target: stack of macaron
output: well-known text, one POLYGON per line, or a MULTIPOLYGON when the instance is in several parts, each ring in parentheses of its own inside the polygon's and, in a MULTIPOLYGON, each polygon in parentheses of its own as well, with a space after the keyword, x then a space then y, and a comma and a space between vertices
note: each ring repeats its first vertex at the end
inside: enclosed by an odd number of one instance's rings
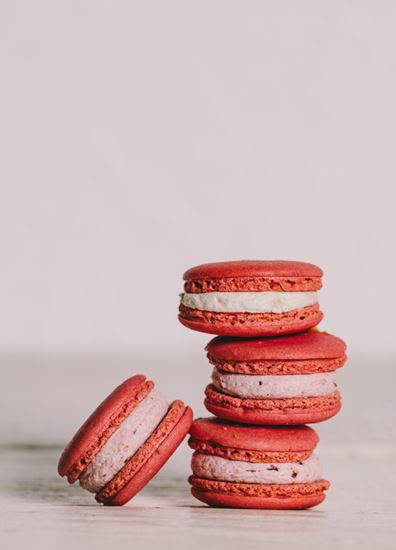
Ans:
POLYGON ((208 360, 213 367, 212 382, 205 390, 205 407, 218 418, 197 419, 191 427, 189 444, 193 449, 191 485, 193 495, 208 505, 251 508, 290 509, 310 507, 321 503, 329 483, 322 478, 320 461, 313 452, 318 440, 317 432, 303 424, 320 422, 329 419, 341 409, 341 399, 337 387, 337 371, 346 361, 346 346, 342 340, 315 328, 323 316, 319 306, 317 292, 321 287, 322 269, 304 262, 278 261, 245 261, 202 264, 184 273, 184 292, 181 296, 179 319, 187 328, 217 335, 206 346, 208 360))

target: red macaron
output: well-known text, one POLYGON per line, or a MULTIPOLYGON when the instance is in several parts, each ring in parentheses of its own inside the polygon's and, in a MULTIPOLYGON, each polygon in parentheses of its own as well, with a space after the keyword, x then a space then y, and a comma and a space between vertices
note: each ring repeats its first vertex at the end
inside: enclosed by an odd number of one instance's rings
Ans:
POLYGON ((211 418, 202 418, 193 422, 190 431, 189 446, 195 450, 192 460, 193 475, 189 478, 192 494, 199 500, 212 506, 223 507, 271 509, 300 509, 307 508, 320 504, 325 498, 324 492, 329 486, 329 482, 323 479, 319 460, 313 452, 319 440, 315 431, 307 426, 284 427, 252 426, 234 424, 211 418))
POLYGON ((141 374, 128 379, 119 386, 104 400, 79 429, 65 449, 59 460, 58 473, 72 483, 78 480, 84 488, 96 494, 96 500, 106 505, 123 505, 139 492, 158 471, 175 451, 187 434, 192 422, 192 410, 181 401, 174 401, 169 405, 163 396, 154 389, 154 383, 141 374))
POLYGON ((318 304, 316 291, 321 288, 322 269, 306 262, 284 261, 253 261, 243 260, 205 264, 191 268, 183 276, 185 282, 179 310, 179 319, 182 324, 193 330, 225 336, 244 337, 270 336, 304 331, 318 324, 323 316, 318 304))
POLYGON ((250 424, 291 425, 320 422, 334 416, 341 408, 341 398, 337 388, 336 370, 346 362, 346 345, 341 339, 329 334, 314 330, 303 333, 273 338, 242 339, 217 337, 210 341, 206 348, 208 359, 214 367, 211 384, 206 389, 205 407, 217 417, 250 424))

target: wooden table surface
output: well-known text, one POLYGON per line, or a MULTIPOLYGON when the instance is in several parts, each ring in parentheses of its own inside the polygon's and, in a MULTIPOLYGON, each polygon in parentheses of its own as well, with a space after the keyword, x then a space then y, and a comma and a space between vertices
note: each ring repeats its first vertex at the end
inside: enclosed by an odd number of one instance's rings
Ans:
POLYGON ((332 483, 326 501, 315 509, 304 511, 273 511, 214 509, 202 505, 190 495, 186 479, 175 478, 167 471, 162 472, 132 501, 122 508, 107 508, 95 503, 93 497, 76 486, 70 486, 56 475, 56 465, 60 450, 48 448, 3 448, 0 453, 0 497, 1 547, 5 549, 31 548, 76 550, 90 548, 102 549, 121 548, 139 549, 154 548, 192 549, 197 548, 260 548, 327 549, 344 548, 391 550, 396 549, 396 452, 392 446, 354 447, 322 448, 321 455, 326 465, 326 476, 332 483))

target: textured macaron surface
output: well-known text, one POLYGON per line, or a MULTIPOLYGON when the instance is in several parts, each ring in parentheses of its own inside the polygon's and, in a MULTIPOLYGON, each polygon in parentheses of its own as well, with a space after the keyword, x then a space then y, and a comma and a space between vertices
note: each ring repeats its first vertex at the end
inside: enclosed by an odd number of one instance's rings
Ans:
MULTIPOLYGON (((254 497, 276 497, 284 499, 298 496, 317 495, 322 495, 324 490, 328 489, 329 485, 328 481, 322 479, 311 483, 279 484, 254 484, 230 482, 219 480, 211 480, 194 476, 190 476, 189 481, 193 488, 214 493, 219 493, 232 494, 233 496, 254 497)), ((322 502, 323 498, 314 503, 322 502)), ((193 492, 194 496, 198 498, 197 494, 193 492)))
POLYGON ((202 264, 191 268, 184 273, 183 280, 188 280, 212 278, 255 277, 268 277, 275 276, 288 278, 293 276, 306 277, 320 277, 324 274, 321 269, 313 264, 297 261, 273 260, 237 260, 202 264))
POLYGON ((233 261, 204 264, 194 267, 185 272, 184 276, 186 292, 235 291, 271 291, 318 290, 321 286, 322 270, 316 266, 304 262, 284 261, 270 261, 243 260, 239 261, 233 261))
POLYGON ((305 460, 312 454, 312 450, 288 451, 249 450, 218 445, 212 442, 204 441, 199 441, 190 436, 189 443, 188 441, 190 447, 195 450, 212 456, 216 456, 230 460, 243 461, 252 463, 271 462, 281 463, 300 462, 305 460))
POLYGON ((211 334, 215 334, 224 336, 241 337, 276 336, 282 334, 290 334, 301 331, 307 330, 315 326, 322 320, 323 316, 318 304, 281 313, 265 312, 260 313, 238 312, 218 312, 204 311, 186 307, 182 302, 179 307, 179 319, 181 323, 190 329, 211 334))
POLYGON ((249 409, 255 411, 281 411, 289 413, 314 409, 319 410, 324 410, 335 405, 340 403, 341 397, 338 391, 326 395, 318 396, 293 397, 289 398, 265 398, 261 399, 253 398, 240 398, 220 392, 212 383, 205 388, 206 401, 231 409, 236 408, 249 409))
POLYGON ((205 391, 206 397, 204 404, 208 411, 220 418, 235 422, 265 425, 295 425, 320 422, 328 419, 338 413, 341 407, 341 398, 338 390, 331 394, 322 396, 283 398, 271 398, 259 399, 243 398, 231 396, 217 390, 213 385, 208 385, 205 391))

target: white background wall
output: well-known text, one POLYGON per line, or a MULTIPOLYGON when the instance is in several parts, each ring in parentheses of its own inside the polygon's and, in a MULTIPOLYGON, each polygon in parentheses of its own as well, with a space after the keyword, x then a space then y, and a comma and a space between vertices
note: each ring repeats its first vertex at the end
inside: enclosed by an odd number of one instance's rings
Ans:
MULTIPOLYGON (((106 389, 120 381, 118 376, 141 370, 139 366, 168 386, 172 380, 182 398, 201 403, 202 382, 210 376, 189 372, 189 356, 195 367, 208 337, 187 331, 175 321, 183 270, 206 261, 247 258, 272 259, 299 259, 319 264, 326 273, 320 297, 326 316, 322 326, 346 339, 357 368, 375 368, 378 374, 394 353, 395 217, 396 40, 394 30, 396 3, 391 1, 166 1, 11 1, 0 4, 0 254, 0 349, 6 380, 2 404, 13 410, 12 396, 24 382, 23 369, 29 369, 29 407, 15 412, 0 439, 63 439, 71 430, 69 423, 48 412, 49 403, 72 408, 76 423, 85 410, 81 395, 93 400, 106 375, 106 389), (127 357, 128 369, 111 371, 114 357, 127 357), (102 365, 97 371, 80 357, 98 357, 102 365), (38 415, 35 427, 26 427, 25 416, 38 415), (161 354, 168 371, 161 370, 161 354), (63 355, 71 366, 64 368, 63 355)), ((359 373, 348 377, 352 404, 359 401, 359 373)))

